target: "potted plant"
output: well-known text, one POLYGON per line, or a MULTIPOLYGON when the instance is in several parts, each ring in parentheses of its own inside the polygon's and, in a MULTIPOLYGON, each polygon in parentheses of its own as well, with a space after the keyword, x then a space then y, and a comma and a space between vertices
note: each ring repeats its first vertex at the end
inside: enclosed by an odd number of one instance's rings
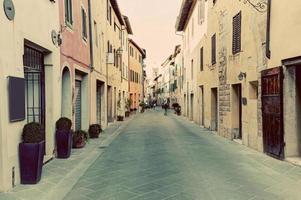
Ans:
POLYGON ((43 159, 45 151, 44 128, 38 123, 32 122, 33 123, 26 124, 23 129, 22 136, 22 141, 19 145, 19 154, 20 170, 21 184, 35 184, 39 182, 41 178, 42 169, 43 163, 43 159))
POLYGON ((124 119, 124 117, 119 113, 123 112, 121 110, 121 100, 120 98, 117 102, 117 109, 118 113, 117 117, 117 121, 123 121, 124 119))
POLYGON ((57 158, 63 158, 61 159, 69 158, 71 153, 72 143, 72 130, 71 132, 72 123, 70 119, 63 117, 56 122, 56 136, 55 134, 56 140, 57 154, 57 158))
POLYGON ((89 129, 88 133, 89 131, 89 137, 92 138, 99 138, 99 136, 102 131, 101 125, 97 124, 94 124, 90 125, 89 129))
POLYGON ((77 130, 79 131, 75 131, 72 135, 73 135, 73 148, 83 148, 85 146, 88 139, 88 133, 82 130, 77 130))
POLYGON ((125 116, 128 117, 130 116, 131 107, 132 103, 132 100, 131 99, 127 99, 125 105, 126 113, 125 111, 125 116))
POLYGON ((145 104, 146 106, 145 101, 144 103, 143 101, 139 103, 139 105, 141 108, 141 112, 142 114, 145 110, 145 104))

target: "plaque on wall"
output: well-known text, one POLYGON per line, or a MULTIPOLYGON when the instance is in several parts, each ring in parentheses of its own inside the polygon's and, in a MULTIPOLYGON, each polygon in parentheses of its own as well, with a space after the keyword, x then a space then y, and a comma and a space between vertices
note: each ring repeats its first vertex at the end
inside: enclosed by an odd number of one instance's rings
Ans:
POLYGON ((9 101, 9 116, 10 122, 12 122, 23 121, 25 118, 25 80, 24 78, 14 77, 10 77, 12 76, 8 77, 9 87, 8 85, 9 101))

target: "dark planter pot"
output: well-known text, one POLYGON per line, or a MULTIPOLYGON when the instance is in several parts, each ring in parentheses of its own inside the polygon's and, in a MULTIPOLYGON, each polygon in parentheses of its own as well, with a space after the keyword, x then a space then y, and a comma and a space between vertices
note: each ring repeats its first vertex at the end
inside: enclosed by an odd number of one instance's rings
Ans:
POLYGON ((117 121, 124 121, 124 117, 122 116, 117 116, 117 121))
POLYGON ((82 137, 78 138, 77 137, 76 141, 72 141, 75 142, 73 144, 73 148, 77 149, 84 148, 86 144, 86 140, 82 137))
POLYGON ((71 153, 72 145, 72 134, 70 130, 67 131, 63 130, 57 130, 56 133, 56 138, 57 154, 57 158, 64 159, 69 158, 71 153))
POLYGON ((45 152, 44 153, 45 145, 45 141, 43 141, 39 143, 30 144, 32 143, 20 143, 19 146, 19 154, 20 168, 21 184, 35 184, 39 182, 41 178, 42 169, 43 165, 43 159, 45 152))

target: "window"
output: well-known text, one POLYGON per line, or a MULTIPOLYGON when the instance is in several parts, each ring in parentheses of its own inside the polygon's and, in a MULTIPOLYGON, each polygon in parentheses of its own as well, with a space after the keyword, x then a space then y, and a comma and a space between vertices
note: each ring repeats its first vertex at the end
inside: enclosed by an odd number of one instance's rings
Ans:
POLYGON ((192 28, 191 35, 193 39, 194 36, 194 18, 192 18, 192 25, 191 30, 192 28))
POLYGON ((106 3, 107 7, 107 19, 109 22, 110 18, 110 13, 109 9, 110 11, 109 6, 109 0, 107 0, 107 5, 106 3))
POLYGON ((240 52, 241 50, 241 12, 240 12, 235 16, 233 18, 233 34, 232 49, 232 53, 235 54, 240 52))
POLYGON ((72 0, 65 0, 65 21, 67 25, 71 25, 73 24, 72 11, 72 0))
POLYGON ((211 59, 212 65, 216 64, 216 34, 214 34, 211 39, 211 49, 212 47, 211 51, 212 49, 211 55, 211 59))
POLYGON ((84 39, 87 39, 87 16, 85 11, 82 7, 82 35, 84 39))
POLYGON ((114 56, 114 66, 116 66, 116 50, 115 49, 113 50, 114 56))
POLYGON ((200 25, 204 22, 205 18, 205 1, 203 0, 199 0, 198 15, 198 22, 200 25))
POLYGON ((200 50, 200 71, 203 71, 204 65, 204 53, 203 46, 200 50))
POLYGON ((109 20, 111 26, 112 24, 112 7, 110 5, 109 10, 109 20))
POLYGON ((193 67, 194 69, 194 60, 191 60, 191 80, 193 80, 193 76, 194 72, 193 67))

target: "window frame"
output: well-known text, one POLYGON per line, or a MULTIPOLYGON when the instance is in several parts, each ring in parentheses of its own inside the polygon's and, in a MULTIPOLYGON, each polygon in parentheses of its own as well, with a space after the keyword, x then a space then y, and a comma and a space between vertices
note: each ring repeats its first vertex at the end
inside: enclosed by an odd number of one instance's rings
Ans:
POLYGON ((72 4, 72 0, 65 0, 65 24, 70 28, 72 28, 73 24, 73 13, 72 4))
POLYGON ((232 27, 233 25, 232 34, 232 51, 233 55, 237 54, 237 53, 241 52, 241 42, 242 24, 242 13, 240 10, 240 12, 236 14, 233 18, 232 27))
POLYGON ((87 21, 87 14, 84 8, 85 7, 81 7, 82 23, 82 37, 86 42, 88 37, 87 21))
POLYGON ((216 46, 217 48, 216 39, 216 32, 211 38, 211 64, 214 65, 215 65, 217 61, 216 60, 216 46))

